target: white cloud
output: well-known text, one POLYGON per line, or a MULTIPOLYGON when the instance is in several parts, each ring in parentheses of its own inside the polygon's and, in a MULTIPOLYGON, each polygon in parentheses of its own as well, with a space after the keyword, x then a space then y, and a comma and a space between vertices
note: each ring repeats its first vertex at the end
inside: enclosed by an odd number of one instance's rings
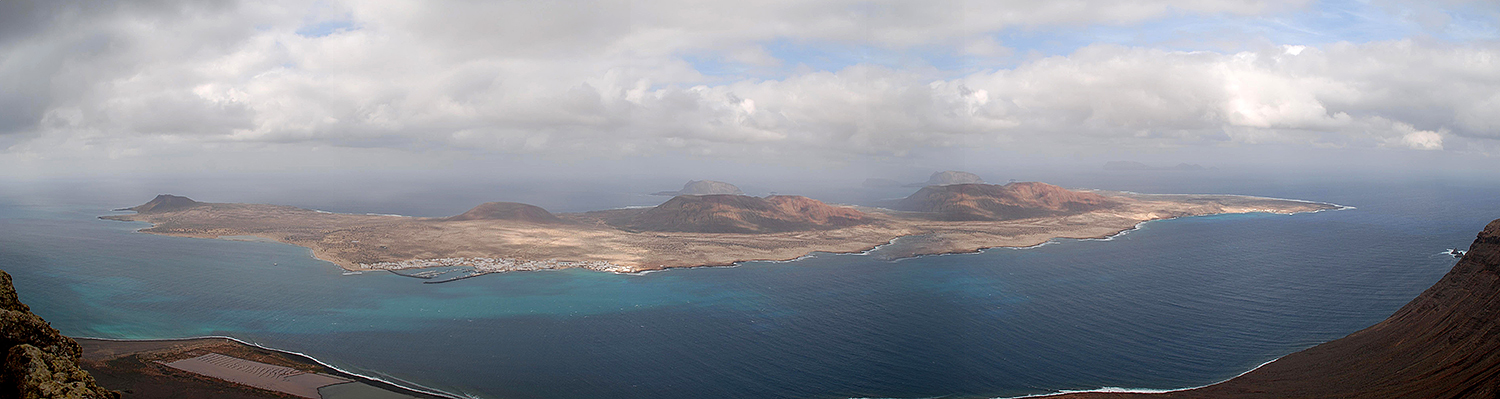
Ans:
POLYGON ((1435 132, 1429 131, 1414 131, 1402 136, 1401 142, 1407 146, 1415 149, 1426 150, 1441 150, 1443 147, 1441 135, 1435 132))
POLYGON ((685 56, 704 53, 756 67, 792 67, 764 47, 771 41, 823 42, 896 48, 941 47, 982 57, 1009 55, 990 33, 1007 27, 1138 22, 1176 13, 1253 14, 1299 6, 1299 2, 1213 1, 1159 2, 1011 2, 895 4, 837 1, 833 2, 666 3, 600 2, 584 8, 540 2, 430 4, 425 2, 275 3, 175 7, 59 12, 54 26, 39 26, 20 39, 0 41, 0 81, 15 89, 0 94, 0 104, 19 104, 0 116, 0 128, 25 136, 6 153, 36 157, 62 152, 105 152, 118 157, 208 152, 218 147, 292 143, 319 146, 512 153, 629 155, 662 151, 731 156, 904 154, 914 148, 1004 143, 1008 146, 1154 146, 1296 144, 1315 146, 1444 149, 1444 139, 1491 140, 1500 136, 1500 68, 1494 43, 1455 45, 1417 41, 1274 46, 1240 53, 1192 52, 1100 45, 960 77, 935 77, 932 70, 858 65, 834 72, 788 69, 786 78, 715 82, 699 73, 685 56), (329 20, 339 27, 313 36, 297 32, 329 20))

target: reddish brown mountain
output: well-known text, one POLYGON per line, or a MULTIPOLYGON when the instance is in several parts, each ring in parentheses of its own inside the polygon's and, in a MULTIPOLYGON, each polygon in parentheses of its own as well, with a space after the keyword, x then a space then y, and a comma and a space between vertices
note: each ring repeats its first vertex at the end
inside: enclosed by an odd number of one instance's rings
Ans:
POLYGON ((833 229, 866 223, 865 215, 852 208, 832 206, 803 196, 771 196, 763 198, 739 195, 681 195, 636 216, 623 227, 636 230, 715 233, 762 233, 833 229))
POLYGON ((1073 214, 1108 208, 1116 205, 1105 197, 1092 193, 1072 191, 1053 185, 1037 182, 1021 182, 1002 185, 978 184, 959 184, 925 187, 895 205, 896 210, 932 213, 936 219, 956 221, 1003 220, 1073 214))
POLYGON ((1440 281, 1382 322, 1343 338, 1292 354, 1230 381, 1198 389, 1156 395, 1082 394, 1062 396, 1068 398, 1326 398, 1500 398, 1500 219, 1488 224, 1463 257, 1440 281))
POLYGON ((121 210, 131 210, 140 213, 154 213, 175 211, 195 207, 203 204, 186 197, 164 194, 157 196, 152 200, 147 203, 135 207, 120 209, 121 210))
POLYGON ((481 204, 462 214, 443 219, 449 221, 482 220, 503 220, 522 221, 536 223, 562 223, 563 221, 543 208, 528 204, 509 202, 490 202, 481 204))

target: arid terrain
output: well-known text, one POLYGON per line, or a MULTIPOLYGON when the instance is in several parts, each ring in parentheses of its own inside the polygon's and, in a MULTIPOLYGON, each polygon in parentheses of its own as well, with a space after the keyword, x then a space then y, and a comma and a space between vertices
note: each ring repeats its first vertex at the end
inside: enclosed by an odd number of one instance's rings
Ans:
POLYGON ((489 202, 456 217, 434 218, 330 213, 287 206, 197 202, 184 197, 164 195, 134 208, 135 214, 104 216, 108 220, 152 222, 143 232, 183 237, 228 238, 252 236, 310 248, 315 256, 349 270, 398 269, 444 266, 471 266, 482 272, 491 272, 578 267, 611 272, 636 272, 668 268, 727 265, 742 261, 794 259, 815 252, 853 253, 888 245, 880 254, 893 258, 974 251, 986 248, 1033 246, 1055 238, 1099 238, 1113 235, 1147 221, 1179 217, 1232 213, 1265 212, 1285 214, 1335 209, 1333 204, 1231 195, 1157 195, 1095 191, 1075 191, 1041 183, 1014 183, 1006 185, 964 184, 928 187, 902 202, 901 210, 831 205, 799 196, 682 195, 654 208, 611 210, 553 215, 533 205, 489 202))

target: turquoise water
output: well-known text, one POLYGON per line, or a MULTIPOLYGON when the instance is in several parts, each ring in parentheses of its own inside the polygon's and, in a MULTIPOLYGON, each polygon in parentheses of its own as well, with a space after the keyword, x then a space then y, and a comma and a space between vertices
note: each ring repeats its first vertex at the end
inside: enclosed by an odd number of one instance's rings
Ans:
POLYGON ((0 268, 11 273, 24 300, 67 335, 112 338, 164 338, 222 335, 307 354, 346 370, 455 394, 489 398, 696 397, 999 397, 1098 387, 1175 388, 1218 382, 1285 354, 1342 336, 1379 321, 1438 279, 1455 261, 1439 251, 1465 246, 1487 221, 1500 215, 1496 186, 1372 183, 1278 187, 1261 194, 1355 205, 1355 210, 1293 215, 1226 215, 1155 222, 1109 241, 1067 240, 1039 247, 889 261, 877 256, 823 254, 788 263, 753 262, 730 268, 703 268, 625 276, 574 270, 489 275, 440 285, 384 273, 346 274, 330 264, 312 259, 306 249, 274 243, 176 238, 133 233, 144 224, 97 220, 119 203, 34 204, 11 198, 0 204, 0 268))

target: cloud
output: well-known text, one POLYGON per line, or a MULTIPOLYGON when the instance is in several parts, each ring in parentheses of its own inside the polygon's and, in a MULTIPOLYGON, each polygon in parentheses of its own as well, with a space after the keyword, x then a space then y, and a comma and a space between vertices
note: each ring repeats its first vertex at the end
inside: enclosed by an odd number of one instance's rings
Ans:
POLYGON ((905 155, 914 149, 954 146, 1004 146, 1012 148, 1302 145, 1316 147, 1393 147, 1444 150, 1444 139, 1478 142, 1500 138, 1500 56, 1494 42, 1448 43, 1417 40, 1276 46, 1232 53, 1099 45, 955 77, 929 66, 908 68, 863 64, 832 71, 809 70, 766 50, 766 42, 784 41, 960 54, 987 59, 1013 55, 992 33, 998 30, 1097 24, 1128 25, 1172 15, 1258 15, 1302 7, 1298 1, 876 3, 859 1, 805 2, 598 2, 584 8, 550 2, 405 2, 294 3, 121 3, 100 9, 61 2, 25 12, 53 23, 6 26, 0 45, 0 133, 15 136, 5 154, 42 158, 65 152, 140 157, 286 145, 563 156, 579 153, 626 156, 667 152, 719 156, 766 157, 905 155), (781 71, 781 77, 720 79, 703 75, 689 58, 712 58, 781 71))
POLYGON ((1441 150, 1443 147, 1441 135, 1435 132, 1429 131, 1413 131, 1402 136, 1401 143, 1411 148, 1425 150, 1441 150))

